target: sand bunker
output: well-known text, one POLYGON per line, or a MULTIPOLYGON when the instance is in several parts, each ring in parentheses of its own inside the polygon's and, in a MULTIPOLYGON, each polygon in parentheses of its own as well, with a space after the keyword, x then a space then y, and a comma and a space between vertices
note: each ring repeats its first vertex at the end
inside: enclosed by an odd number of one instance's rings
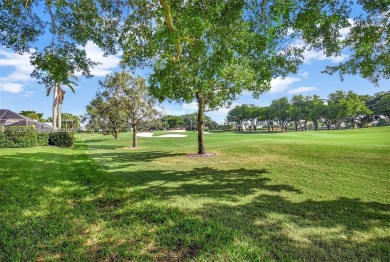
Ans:
POLYGON ((137 133, 137 137, 152 137, 153 135, 153 133, 141 132, 142 133, 137 133))
POLYGON ((150 137, 157 138, 174 137, 187 137, 187 135, 179 134, 169 134, 157 136, 153 136, 153 133, 143 132, 137 134, 137 137, 150 137))

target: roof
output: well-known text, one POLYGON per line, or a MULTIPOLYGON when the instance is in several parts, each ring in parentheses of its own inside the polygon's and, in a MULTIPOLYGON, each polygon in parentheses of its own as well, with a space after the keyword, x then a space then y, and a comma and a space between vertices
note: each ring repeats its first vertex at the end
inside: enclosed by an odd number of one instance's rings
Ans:
POLYGON ((15 119, 28 120, 32 120, 22 115, 16 113, 10 110, 6 109, 0 109, 0 120, 15 119))
POLYGON ((49 125, 45 123, 40 122, 36 120, 31 119, 20 114, 19 114, 7 109, 0 109, 0 123, 1 125, 10 126, 28 126, 34 124, 39 127, 40 130, 52 130, 52 126, 49 125), (7 124, 7 120, 11 120, 10 119, 16 120, 20 120, 18 121, 7 124))

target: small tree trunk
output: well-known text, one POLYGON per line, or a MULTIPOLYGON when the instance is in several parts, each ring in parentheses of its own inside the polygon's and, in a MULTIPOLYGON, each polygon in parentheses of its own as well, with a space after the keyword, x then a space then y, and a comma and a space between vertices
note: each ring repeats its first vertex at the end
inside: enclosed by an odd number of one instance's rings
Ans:
POLYGON ((196 96, 198 101, 198 113, 197 117, 198 125, 198 154, 205 154, 204 137, 204 107, 202 98, 201 98, 198 93, 196 96))
POLYGON ((137 127, 135 126, 133 126, 133 143, 132 147, 137 147, 137 135, 136 137, 137 131, 137 127))

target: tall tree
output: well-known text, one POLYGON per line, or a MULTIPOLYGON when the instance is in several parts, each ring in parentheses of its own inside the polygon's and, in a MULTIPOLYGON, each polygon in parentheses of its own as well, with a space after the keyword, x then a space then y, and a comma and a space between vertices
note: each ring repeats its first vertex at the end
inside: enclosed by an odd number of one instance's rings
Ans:
POLYGON ((308 115, 307 104, 305 98, 301 95, 294 95, 291 99, 291 109, 290 111, 291 117, 292 122, 293 120, 295 127, 296 132, 299 124, 301 131, 306 130, 308 115), (304 121, 304 126, 302 126, 302 121, 304 121))
MULTIPOLYGON (((357 124, 359 119, 363 119, 366 115, 369 115, 373 113, 369 110, 361 96, 358 95, 352 91, 349 91, 346 96, 347 101, 349 106, 349 118, 351 121, 352 128, 355 128, 356 124, 357 124)), ((363 124, 359 125, 362 126, 362 125, 363 124)))
POLYGON ((121 101, 110 92, 101 87, 101 89, 97 92, 95 97, 86 107, 88 118, 92 120, 98 124, 103 131, 107 131, 114 136, 115 139, 118 139, 118 134, 121 129, 125 125, 126 117, 124 111, 121 105, 121 101))
POLYGON ((244 123, 248 116, 248 106, 245 104, 237 106, 236 106, 228 112, 227 117, 228 122, 235 123, 236 126, 238 131, 241 131, 243 127, 244 123))
POLYGON ((346 96, 345 92, 339 90, 333 93, 329 94, 328 99, 328 109, 329 119, 336 124, 337 128, 341 130, 341 123, 350 115, 350 111, 351 109, 346 96))
POLYGON ((275 114, 274 110, 270 106, 268 107, 260 107, 259 110, 259 114, 258 118, 259 122, 265 123, 265 124, 267 128, 268 132, 273 131, 274 129, 275 114))
POLYGON ((151 92, 161 100, 167 99, 182 102, 196 102, 198 106, 198 154, 205 153, 203 130, 204 126, 204 113, 206 109, 214 109, 228 104, 244 91, 252 92, 256 96, 270 88, 270 81, 274 78, 296 72, 298 66, 302 61, 302 49, 290 45, 291 41, 302 38, 309 40, 323 36, 322 41, 310 41, 314 48, 327 49, 330 55, 337 48, 337 42, 333 39, 339 35, 339 29, 347 25, 348 5, 343 2, 326 1, 319 3, 312 1, 245 1, 241 0, 213 1, 200 0, 196 1, 177 0, 177 1, 160 1, 162 8, 151 2, 134 10, 126 20, 126 33, 120 38, 120 46, 124 49, 123 62, 128 65, 152 66, 154 70, 150 78, 151 92), (164 19, 156 18, 161 16, 161 11, 166 15, 164 19), (322 23, 316 23, 321 19, 322 23))
POLYGON ((308 97, 309 115, 309 119, 313 122, 315 131, 317 131, 319 126, 320 121, 325 117, 326 113, 326 106, 323 99, 316 95, 315 95, 309 98, 308 97))
POLYGON ((287 125, 291 118, 290 109, 291 111, 291 105, 286 97, 284 97, 277 99, 273 100, 270 106, 270 108, 274 113, 275 117, 279 124, 281 131, 286 131, 287 129, 287 125))
POLYGON ((107 76, 105 80, 100 82, 100 84, 110 96, 119 102, 119 109, 124 115, 125 119, 132 129, 133 133, 133 141, 132 146, 137 148, 137 131, 139 126, 145 123, 151 122, 160 116, 159 115, 155 107, 156 103, 155 98, 149 95, 148 89, 144 78, 130 76, 128 72, 122 71, 124 72, 117 72, 111 75, 107 76))
POLYGON ((382 115, 386 116, 389 121, 390 119, 390 94, 385 94, 387 95, 382 96, 380 100, 377 102, 376 103, 376 109, 377 113, 382 115))

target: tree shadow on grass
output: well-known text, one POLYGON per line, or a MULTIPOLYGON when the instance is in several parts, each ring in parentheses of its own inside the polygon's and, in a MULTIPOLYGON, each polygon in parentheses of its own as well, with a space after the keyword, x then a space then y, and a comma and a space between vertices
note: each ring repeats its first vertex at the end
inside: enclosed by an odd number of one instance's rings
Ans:
MULTIPOLYGON (((301 260, 320 261, 337 260, 341 261, 376 260, 389 261, 389 237, 390 205, 376 202, 364 202, 359 199, 341 198, 330 200, 313 200, 293 201, 287 196, 301 196, 305 193, 291 185, 274 183, 265 169, 237 169, 223 170, 207 167, 195 168, 186 171, 164 170, 111 171, 96 165, 84 155, 70 155, 55 153, 37 152, 1 156, 0 165, 0 260, 17 260, 36 259, 42 255, 48 260, 188 260, 192 259, 207 260, 301 260), (208 199, 197 207, 172 207, 171 203, 178 199, 208 199)), ((121 155, 116 158, 110 154, 102 156, 108 161, 127 162, 123 166, 146 162, 169 156, 166 152, 132 152, 130 157, 121 155)))

